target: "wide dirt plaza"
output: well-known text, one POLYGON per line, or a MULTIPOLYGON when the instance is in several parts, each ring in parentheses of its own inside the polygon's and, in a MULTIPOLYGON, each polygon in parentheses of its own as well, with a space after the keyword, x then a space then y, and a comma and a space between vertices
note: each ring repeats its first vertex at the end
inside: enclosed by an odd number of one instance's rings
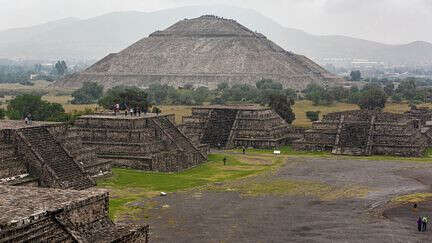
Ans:
POLYGON ((112 215, 118 222, 137 223, 148 223, 151 228, 150 240, 154 242, 427 242, 432 236, 431 231, 418 232, 416 222, 418 216, 431 216, 432 203, 428 202, 428 198, 432 196, 430 192, 432 165, 428 158, 409 159, 390 157, 365 157, 335 156, 324 153, 302 153, 283 150, 281 155, 273 155, 271 151, 257 150, 249 151, 244 155, 239 151, 212 152, 208 163, 176 175, 152 174, 115 169, 113 177, 100 181, 98 186, 110 189, 112 198, 111 207, 112 215), (160 181, 146 186, 141 185, 136 181, 127 187, 124 184, 127 176, 132 181, 134 177, 141 178, 149 176, 149 180, 159 177, 160 181), (160 196, 158 190, 168 191, 167 196, 160 196), (223 157, 227 157, 227 163, 223 166, 223 157), (413 204, 418 203, 418 208, 414 209, 413 204), (181 187, 176 187, 177 183, 182 183, 181 187))

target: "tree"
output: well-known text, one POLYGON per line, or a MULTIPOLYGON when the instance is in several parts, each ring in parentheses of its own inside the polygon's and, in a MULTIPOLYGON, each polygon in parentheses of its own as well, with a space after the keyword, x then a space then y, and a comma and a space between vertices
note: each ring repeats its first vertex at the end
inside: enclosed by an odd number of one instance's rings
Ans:
POLYGON ((402 96, 398 93, 396 93, 391 96, 391 100, 395 103, 401 103, 402 101, 402 96))
POLYGON ((198 105, 202 105, 206 99, 207 99, 210 94, 210 90, 206 87, 199 87, 191 94, 193 94, 193 98, 196 104, 198 105))
POLYGON ((409 101, 413 101, 415 96, 416 96, 416 87, 417 89, 416 82, 413 80, 403 80, 399 85, 397 89, 397 93, 400 93, 402 97, 409 101))
POLYGON ((96 103, 98 99, 102 98, 103 92, 103 86, 98 84, 95 82, 84 82, 81 88, 77 90, 76 90, 72 93, 72 97, 74 98, 71 103, 74 104, 87 104, 96 103))
POLYGON ((104 97, 101 98, 97 103, 106 109, 112 109, 115 104, 119 104, 122 110, 129 108, 133 108, 137 107, 141 109, 143 112, 147 112, 150 106, 150 104, 147 99, 147 93, 143 90, 137 87, 120 86, 116 86, 108 90, 104 97))
POLYGON ((317 84, 311 84, 308 85, 304 91, 306 99, 313 101, 313 105, 328 105, 333 103, 334 101, 334 97, 323 87, 317 84))
POLYGON ((350 76, 351 80, 354 81, 360 81, 361 79, 361 72, 358 70, 354 70, 356 71, 351 71, 350 76))
POLYGON ((260 81, 256 82, 256 87, 261 90, 270 89, 279 90, 283 90, 283 87, 281 83, 279 82, 274 81, 270 79, 261 79, 260 81))
POLYGON ((306 116, 310 121, 315 122, 313 121, 318 121, 319 119, 319 117, 320 111, 308 111, 306 112, 306 116))
POLYGON ((62 75, 66 74, 68 68, 65 61, 61 60, 63 61, 57 61, 57 62, 54 67, 57 75, 64 76, 62 75))
POLYGON ((2 108, 0 108, 0 120, 4 119, 6 115, 6 111, 2 108))
POLYGON ((270 99, 270 101, 269 106, 280 116, 288 123, 291 124, 295 119, 295 115, 291 107, 291 106, 295 104, 293 100, 289 100, 286 96, 282 95, 273 95, 270 99))
POLYGON ((33 119, 42 121, 49 120, 54 120, 58 117, 63 116, 65 113, 64 109, 61 104, 47 102, 41 99, 41 96, 32 94, 22 94, 11 100, 7 108, 7 114, 9 118, 14 120, 18 120, 23 118, 30 113, 33 119))
POLYGON ((223 83, 219 83, 217 86, 217 91, 222 92, 228 89, 229 89, 229 84, 226 82, 221 82, 223 83))
POLYGON ((386 94, 386 95, 390 97, 393 96, 394 92, 394 84, 395 83, 391 82, 385 85, 387 86, 384 87, 384 91, 386 94))
POLYGON ((359 99, 358 104, 361 109, 374 110, 380 110, 384 108, 385 107, 386 99, 386 95, 384 91, 379 87, 374 85, 369 85, 371 86, 365 86, 361 92, 360 95, 359 99))

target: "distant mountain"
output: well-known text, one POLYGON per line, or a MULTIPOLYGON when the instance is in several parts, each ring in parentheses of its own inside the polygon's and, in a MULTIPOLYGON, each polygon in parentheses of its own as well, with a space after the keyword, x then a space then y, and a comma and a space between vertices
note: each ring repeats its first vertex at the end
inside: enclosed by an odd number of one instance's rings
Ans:
POLYGON ((251 29, 262 33, 285 49, 296 53, 305 55, 321 63, 326 59, 331 58, 366 59, 373 61, 380 61, 393 64, 423 65, 432 63, 432 44, 425 42, 415 42, 404 45, 389 45, 371 41, 342 36, 323 36, 313 35, 300 30, 285 27, 253 10, 221 5, 215 6, 192 6, 147 13, 134 11, 124 12, 116 12, 84 20, 73 18, 69 18, 32 27, 0 31, 0 58, 39 59, 96 60, 101 58, 112 52, 117 52, 155 31, 164 29, 178 21, 187 18, 193 18, 206 14, 211 14, 234 19, 251 29))

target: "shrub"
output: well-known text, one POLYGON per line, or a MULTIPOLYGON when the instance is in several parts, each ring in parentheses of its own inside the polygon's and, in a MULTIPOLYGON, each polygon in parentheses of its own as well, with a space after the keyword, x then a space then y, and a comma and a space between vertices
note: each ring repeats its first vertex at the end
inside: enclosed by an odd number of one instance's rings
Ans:
POLYGON ((315 122, 313 121, 318 121, 319 119, 319 117, 320 111, 308 111, 306 112, 306 116, 310 121, 315 122))

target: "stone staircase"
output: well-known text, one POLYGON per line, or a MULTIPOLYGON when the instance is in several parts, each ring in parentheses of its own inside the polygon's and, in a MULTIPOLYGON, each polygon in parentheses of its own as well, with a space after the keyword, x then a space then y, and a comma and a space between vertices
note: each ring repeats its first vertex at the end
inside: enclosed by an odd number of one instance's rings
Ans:
POLYGON ((202 137, 202 142, 208 144, 212 147, 217 147, 219 146, 224 147, 227 145, 229 137, 231 133, 232 128, 237 116, 238 110, 222 110, 214 109, 211 113, 202 137))
POLYGON ((60 188, 65 189, 72 189, 79 190, 86 189, 95 185, 94 181, 90 178, 78 164, 55 139, 45 127, 38 127, 36 128, 30 128, 21 130, 23 136, 27 141, 36 153, 38 153, 45 163, 59 179, 60 188))
POLYGON ((14 229, 15 232, 12 235, 7 228, 4 232, 0 232, 0 242, 72 242, 72 238, 70 234, 63 229, 54 219, 49 217, 41 219, 39 222, 34 223, 38 226, 34 228, 34 225, 26 225, 17 229, 14 229), (12 236, 7 237, 11 234, 12 236))
POLYGON ((164 132, 172 138, 174 143, 182 150, 187 153, 194 154, 199 153, 202 157, 202 159, 206 160, 206 156, 196 147, 195 146, 190 139, 185 136, 168 118, 169 117, 163 116, 161 116, 157 118, 159 119, 154 119, 155 124, 161 128, 163 132, 164 132))

